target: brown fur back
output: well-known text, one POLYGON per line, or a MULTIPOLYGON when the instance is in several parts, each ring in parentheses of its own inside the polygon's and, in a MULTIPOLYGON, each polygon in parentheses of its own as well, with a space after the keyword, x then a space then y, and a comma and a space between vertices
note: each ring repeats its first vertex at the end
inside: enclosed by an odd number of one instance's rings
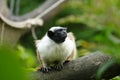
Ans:
POLYGON ((75 38, 72 32, 70 32, 67 34, 70 39, 75 42, 75 38))
POLYGON ((71 54, 67 59, 69 61, 70 61, 76 58, 77 54, 76 46, 75 39, 75 38, 72 32, 70 32, 67 34, 70 39, 71 40, 72 40, 74 44, 74 48, 71 54))

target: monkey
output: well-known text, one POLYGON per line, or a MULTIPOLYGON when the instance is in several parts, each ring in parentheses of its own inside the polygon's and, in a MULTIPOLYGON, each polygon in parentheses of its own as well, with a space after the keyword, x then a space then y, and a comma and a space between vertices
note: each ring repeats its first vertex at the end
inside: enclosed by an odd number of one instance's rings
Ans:
POLYGON ((67 28, 58 26, 53 26, 55 27, 51 27, 46 33, 44 37, 40 40, 36 41, 37 55, 38 61, 42 64, 42 68, 39 70, 45 73, 49 72, 51 70, 51 66, 53 66, 55 70, 59 70, 59 71, 63 69, 63 63, 66 61, 70 61, 75 59, 76 55, 76 49, 75 38, 72 32, 67 33, 67 28))

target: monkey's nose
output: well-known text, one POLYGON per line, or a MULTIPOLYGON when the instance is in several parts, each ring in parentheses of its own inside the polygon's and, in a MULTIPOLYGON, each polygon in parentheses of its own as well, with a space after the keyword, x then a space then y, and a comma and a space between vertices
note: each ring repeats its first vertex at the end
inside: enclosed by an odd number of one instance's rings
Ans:
POLYGON ((68 37, 67 36, 66 32, 65 34, 64 32, 61 37, 64 38, 68 37))

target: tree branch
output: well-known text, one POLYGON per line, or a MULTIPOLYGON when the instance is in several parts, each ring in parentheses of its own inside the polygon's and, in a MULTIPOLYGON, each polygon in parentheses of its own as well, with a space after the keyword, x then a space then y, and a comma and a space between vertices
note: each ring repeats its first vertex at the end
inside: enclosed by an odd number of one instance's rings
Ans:
MULTIPOLYGON (((53 0, 52 4, 51 1, 48 1, 41 6, 41 7, 30 13, 32 13, 32 14, 28 13, 26 16, 30 15, 28 16, 30 17, 26 20, 17 22, 10 20, 6 18, 0 13, 0 18, 7 24, 11 26, 11 27, 24 29, 25 28, 30 28, 34 25, 37 25, 42 26, 43 24, 43 23, 42 19, 39 18, 46 18, 45 16, 49 13, 50 15, 49 11, 50 12, 53 14, 51 16, 49 15, 51 17, 54 13, 52 11, 57 8, 58 8, 60 4, 64 2, 66 0, 58 0, 60 1, 56 0, 53 0), (36 11, 40 11, 38 9, 41 9, 43 11, 41 12, 37 15, 36 16, 36 17, 32 19, 28 19, 32 17, 33 13, 33 12, 36 13, 36 11), (44 9, 45 8, 47 9, 44 9)), ((22 15, 20 18, 19 16, 19 21, 21 17, 22 19, 22 15)), ((47 20, 48 20, 48 16, 47 15, 47 20)), ((59 12, 57 11, 55 10, 55 12, 59 12)), ((23 16, 25 17, 24 14, 23 16)))
MULTIPOLYGON (((46 0, 44 3, 37 8, 32 11, 21 16, 13 16, 15 15, 11 16, 11 18, 12 20, 17 21, 22 21, 27 19, 36 17, 36 16, 40 15, 47 9, 57 2, 58 2, 58 0, 51 0, 46 0)), ((55 17, 55 14, 59 12, 61 9, 62 7, 60 6, 69 0, 59 0, 60 1, 62 1, 62 3, 52 10, 47 14, 42 17, 40 17, 44 20, 50 19, 52 16, 53 18, 53 14, 55 17), (48 19, 46 19, 46 18, 47 18, 48 19)), ((45 20, 45 22, 46 22, 46 21, 45 20)))
MULTIPOLYGON (((110 56, 103 54, 100 52, 95 52, 91 54, 80 58, 76 60, 70 62, 64 65, 64 69, 61 71, 52 71, 48 73, 37 72, 33 73, 32 77, 33 76, 34 76, 33 79, 34 80, 90 80, 95 79, 97 70, 98 70, 100 66, 104 64, 108 61, 112 59, 110 56)), ((115 66, 110 70, 108 70, 107 75, 107 76, 102 77, 107 79, 119 74, 120 74, 120 68, 119 68, 120 66, 115 66)), ((105 73, 104 75, 106 75, 105 73)))
MULTIPOLYGON (((7 43, 11 45, 11 46, 15 46, 15 45, 23 34, 29 31, 31 29, 23 29, 25 28, 29 28, 32 26, 30 25, 34 25, 36 24, 41 25, 40 21, 39 23, 40 20, 41 21, 41 19, 39 20, 37 17, 37 19, 35 18, 48 8, 59 0, 46 0, 45 3, 44 3, 34 10, 33 11, 26 14, 22 16, 13 16, 13 14, 10 14, 10 11, 8 7, 7 6, 7 0, 0 0, 0 29, 0 31, 2 27, 1 26, 3 23, 7 23, 5 25, 4 37, 3 38, 4 43, 7 43), (38 22, 36 21, 34 20, 38 20, 38 21, 38 22), (29 24, 30 23, 31 23, 33 24, 29 24)), ((55 16, 62 8, 62 5, 63 3, 68 1, 69 0, 64 0, 61 4, 52 10, 47 14, 45 14, 42 18, 42 19, 45 23, 55 16)), ((1 36, 1 32, 0 34, 1 36)))
POLYGON ((0 17, 4 22, 10 26, 15 28, 19 28, 23 29, 30 28, 34 25, 37 25, 42 26, 43 24, 43 20, 38 18, 28 19, 24 21, 17 22, 13 21, 10 20, 5 17, 0 13, 0 17))
POLYGON ((10 13, 10 11, 7 6, 7 0, 0 0, 0 13, 3 14, 5 15, 3 16, 9 17, 10 13))

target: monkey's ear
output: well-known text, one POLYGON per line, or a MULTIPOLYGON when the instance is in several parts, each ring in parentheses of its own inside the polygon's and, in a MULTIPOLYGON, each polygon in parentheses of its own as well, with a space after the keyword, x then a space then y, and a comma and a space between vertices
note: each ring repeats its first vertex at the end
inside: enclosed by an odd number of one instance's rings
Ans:
POLYGON ((47 34, 49 38, 50 36, 50 38, 54 35, 52 31, 48 31, 47 34))

